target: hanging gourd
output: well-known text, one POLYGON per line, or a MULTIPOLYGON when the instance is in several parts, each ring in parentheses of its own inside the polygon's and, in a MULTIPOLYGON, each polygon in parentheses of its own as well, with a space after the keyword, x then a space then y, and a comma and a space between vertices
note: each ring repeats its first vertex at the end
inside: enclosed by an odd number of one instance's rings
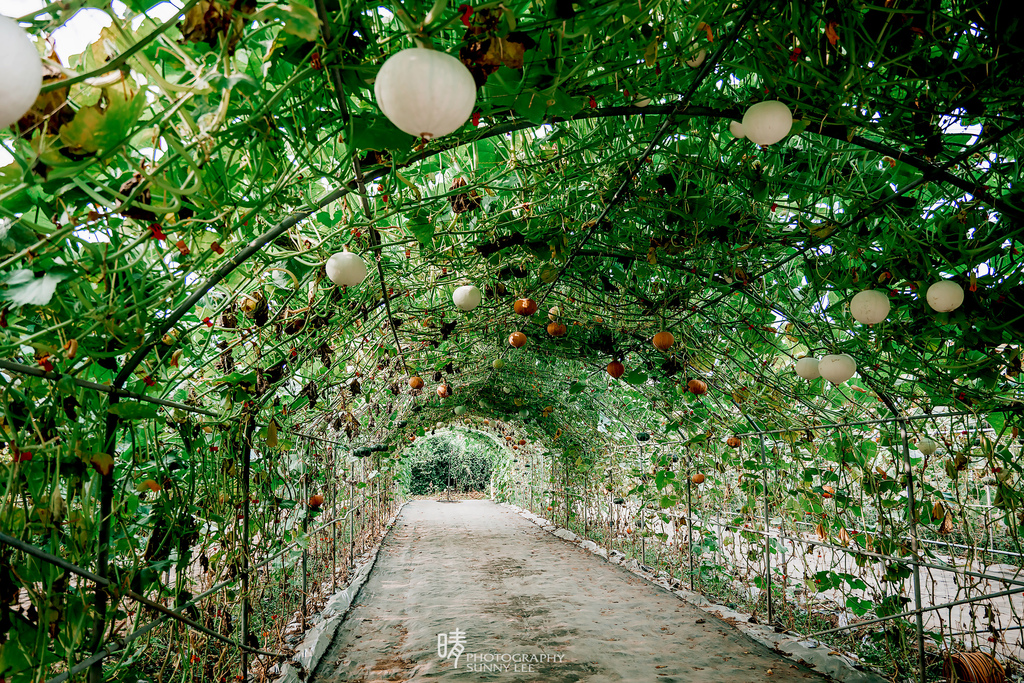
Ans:
POLYGON ((695 68, 700 67, 706 59, 706 49, 702 48, 685 61, 688 67, 695 68))
POLYGON ((546 328, 549 335, 553 337, 564 337, 567 333, 567 326, 559 322, 550 322, 546 328))
POLYGON ((492 361, 492 369, 500 371, 505 366, 505 362, 499 358, 492 361))
POLYGON ((561 311, 559 306, 554 306, 549 309, 548 317, 550 321, 555 321, 559 319, 561 315, 561 311))
POLYGON ((746 137, 743 130, 742 123, 738 121, 731 121, 729 125, 729 130, 732 135, 738 139, 742 139, 746 137))
POLYGON ((33 106, 40 92, 43 77, 42 64, 35 46, 27 33, 13 20, 5 16, 0 16, 0 63, 3 67, 0 71, 0 129, 5 129, 23 117, 33 106))
POLYGON ((478 287, 471 285, 464 285, 456 289, 453 294, 453 303, 462 311, 470 311, 476 308, 481 302, 482 298, 482 294, 478 287))
POLYGON ((409 385, 412 389, 417 390, 422 389, 424 385, 424 381, 419 376, 415 376, 409 379, 409 385))
POLYGON ((325 266, 326 272, 330 280, 339 286, 355 286, 361 283, 366 277, 367 269, 364 261, 357 255, 346 250, 332 255, 328 260, 325 266))
POLYGON ((515 348, 519 348, 525 345, 527 341, 527 338, 525 334, 519 331, 518 331, 511 334, 509 338, 509 344, 515 348))
POLYGON ((833 354, 822 357, 818 363, 818 369, 821 376, 836 385, 843 383, 852 378, 856 370, 856 363, 854 359, 847 354, 833 354))
POLYGON ((797 361, 795 368, 796 373, 802 378, 809 380, 815 379, 821 376, 819 369, 819 360, 813 357, 808 356, 802 358, 797 361))
POLYGON ((916 445, 918 450, 925 456, 931 456, 936 452, 938 445, 936 441, 927 436, 923 436, 918 440, 916 445))
POLYGON ((472 74, 458 59, 446 53, 424 48, 409 48, 392 55, 379 70, 374 85, 375 98, 382 112, 399 129, 418 138, 431 139, 449 134, 461 127, 471 116, 476 100, 476 85, 472 74))
POLYGON ((926 300, 929 306, 934 310, 938 312, 950 312, 958 308, 962 305, 964 298, 964 293, 962 288, 955 282, 948 280, 942 280, 931 285, 928 289, 926 295, 926 300))
POLYGON ((742 442, 740 438, 735 436, 730 436, 727 440, 727 445, 732 448, 739 448, 742 442))
POLYGON ((876 324, 885 320, 891 309, 889 298, 885 293, 879 290, 866 290, 858 293, 850 300, 850 309, 853 316, 859 323, 870 325, 876 324))
POLYGON ((705 479, 705 475, 700 473, 694 474, 691 478, 691 483, 698 485, 704 483, 705 479))
POLYGON ((667 351, 674 343, 674 337, 670 332, 662 331, 654 335, 652 342, 656 348, 662 351, 667 351))
POLYGON ((454 413, 459 416, 460 416, 464 415, 467 411, 467 407, 463 405, 459 405, 461 406, 457 406, 454 410, 454 413))
POLYGON ((624 374, 625 369, 622 363, 616 360, 609 363, 606 368, 607 373, 613 378, 617 379, 624 374))
POLYGON ((779 142, 789 134, 793 121, 791 112, 787 106, 778 100, 769 100, 752 105, 745 113, 742 122, 742 131, 746 138, 758 145, 769 145, 779 142))
POLYGON ((437 395, 441 398, 446 398, 451 395, 452 391, 449 385, 445 384, 442 384, 437 387, 436 391, 437 395))
POLYGON ((529 316, 536 312, 538 306, 532 299, 526 298, 516 299, 514 306, 514 310, 516 314, 523 316, 529 316))
POLYGON ((708 389, 707 385, 704 381, 697 379, 690 379, 687 384, 687 389, 693 394, 698 396, 706 394, 708 389))
POLYGON ((528 418, 530 414, 528 409, 523 409, 519 411, 519 417, 522 419, 526 419, 528 418))

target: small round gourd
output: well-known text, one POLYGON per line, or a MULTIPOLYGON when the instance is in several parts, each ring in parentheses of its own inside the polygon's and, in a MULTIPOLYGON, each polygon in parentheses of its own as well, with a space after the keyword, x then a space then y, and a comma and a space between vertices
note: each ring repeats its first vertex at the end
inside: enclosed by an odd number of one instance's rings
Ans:
POLYGON ((734 137, 738 139, 742 139, 746 137, 743 128, 742 123, 738 121, 731 121, 729 125, 729 131, 734 137))
POLYGON ((936 452, 938 445, 936 441, 926 436, 922 436, 917 442, 916 447, 923 455, 928 456, 932 455, 936 452))
POLYGON ((852 378, 856 371, 856 362, 852 357, 847 354, 830 354, 821 358, 818 364, 818 369, 822 377, 836 385, 841 384, 852 378))
POLYGON ((704 62, 707 54, 706 49, 702 48, 697 52, 685 61, 689 67, 694 68, 700 67, 704 62))
POLYGON ((770 145, 779 142, 789 134, 793 121, 791 112, 787 106, 778 100, 769 100, 752 105, 745 113, 742 122, 742 129, 745 136, 757 145, 770 145))
POLYGON ((0 63, 3 67, 0 71, 0 129, 5 129, 22 118, 34 104, 39 94, 43 77, 42 64, 36 48, 26 32, 14 20, 0 15, 0 63))
POLYGON ((510 335, 509 340, 510 345, 515 348, 519 348, 525 345, 527 341, 526 335, 523 332, 517 331, 510 335))
POLYGON ((964 298, 964 293, 962 287, 953 281, 947 280, 942 280, 931 285, 928 289, 926 295, 926 299, 929 306, 934 310, 938 312, 950 312, 958 308, 962 305, 964 298))
POLYGON ((809 380, 817 379, 820 375, 818 359, 808 356, 798 360, 795 367, 796 372, 800 377, 809 380))
POLYGON ((476 308, 480 303, 482 299, 482 294, 479 288, 473 285, 465 285, 457 288, 453 294, 453 301, 457 308, 463 311, 470 311, 476 308))
POLYGON ((326 272, 330 280, 339 286, 357 286, 366 278, 367 269, 364 261, 356 254, 345 251, 332 255, 328 260, 325 266, 326 272))
POLYGON ((492 361, 492 369, 500 371, 505 366, 505 362, 499 358, 492 361))
POLYGON ((879 290, 866 290, 858 293, 851 299, 850 306, 851 313, 858 322, 869 325, 877 324, 885 320, 889 313, 891 308, 889 297, 883 292, 879 290))
POLYGON ((409 48, 392 55, 379 70, 374 85, 375 98, 382 112, 399 129, 418 138, 431 139, 449 134, 461 127, 471 115, 476 101, 476 85, 472 74, 458 59, 446 53, 424 48, 409 48))
POLYGON ((674 343, 674 337, 670 332, 662 331, 654 335, 652 342, 656 348, 662 351, 667 351, 674 343))

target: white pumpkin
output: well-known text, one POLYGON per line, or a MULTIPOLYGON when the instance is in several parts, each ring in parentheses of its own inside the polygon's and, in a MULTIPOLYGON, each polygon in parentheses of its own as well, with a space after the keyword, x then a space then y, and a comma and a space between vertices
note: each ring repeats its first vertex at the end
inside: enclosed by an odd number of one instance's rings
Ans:
POLYGON ((738 121, 731 121, 729 125, 729 131, 734 137, 738 139, 742 139, 746 137, 743 128, 742 123, 738 121))
POLYGON ((339 286, 354 286, 360 284, 366 277, 367 269, 363 260, 356 254, 347 251, 334 254, 328 260, 325 266, 326 273, 333 283, 339 286))
POLYGON ((798 360, 795 367, 796 374, 801 377, 808 380, 816 379, 820 376, 818 359, 808 356, 798 360))
POLYGON ((640 108, 646 107, 652 102, 651 98, 642 95, 638 95, 633 102, 633 106, 640 108))
POLYGON ((955 282, 948 280, 942 280, 931 285, 928 289, 926 295, 926 299, 929 306, 934 310, 938 312, 950 312, 956 309, 962 305, 964 298, 964 293, 962 288, 955 282))
POLYGON ((685 60, 687 65, 692 68, 696 68, 702 65, 705 60, 706 56, 706 49, 701 48, 698 52, 689 59, 685 60))
POLYGON ((456 289, 453 294, 453 302, 461 311, 470 311, 477 307, 481 302, 482 296, 480 289, 473 285, 464 285, 456 289))
POLYGON ((25 31, 13 20, 5 16, 0 16, 0 96, 0 129, 4 129, 16 122, 33 106, 39 94, 43 79, 42 63, 35 46, 25 31))
POLYGON ((929 437, 924 436, 917 440, 916 448, 925 456, 930 456, 935 453, 938 447, 938 443, 929 437))
POLYGON ((785 104, 776 100, 769 100, 752 105, 745 113, 742 122, 742 129, 745 136, 757 145, 769 145, 779 142, 789 134, 793 121, 791 112, 785 104))
POLYGON ((424 48, 409 48, 392 55, 379 70, 374 85, 375 98, 382 112, 399 129, 418 138, 431 139, 449 134, 461 127, 471 115, 476 101, 476 84, 469 70, 456 58, 446 53, 424 48))
POLYGON ((492 361, 492 366, 494 370, 501 370, 505 366, 505 362, 499 358, 492 361))
POLYGON ((818 363, 818 369, 821 376, 834 384, 841 384, 852 378, 856 370, 856 362, 852 357, 846 354, 831 354, 821 358, 818 363))
POLYGON ((866 290, 858 293, 851 299, 850 306, 851 314, 859 323, 871 325, 882 322, 888 315, 891 307, 889 297, 883 292, 879 290, 866 290))

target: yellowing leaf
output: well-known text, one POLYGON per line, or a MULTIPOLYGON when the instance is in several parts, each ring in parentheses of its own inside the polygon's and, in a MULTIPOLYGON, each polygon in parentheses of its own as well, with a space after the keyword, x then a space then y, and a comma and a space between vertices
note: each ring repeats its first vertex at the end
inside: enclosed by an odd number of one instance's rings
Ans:
POLYGON ((826 36, 832 46, 836 46, 838 39, 838 35, 836 31, 837 22, 833 21, 829 21, 827 25, 825 33, 826 36))
POLYGON ((651 67, 655 65, 657 61, 658 45, 658 41, 654 40, 646 47, 644 54, 644 58, 646 66, 651 67))
POLYGON ((93 455, 90 461, 93 466, 101 475, 106 476, 112 472, 114 465, 114 460, 109 454, 103 453, 98 453, 93 455))
POLYGON ((96 105, 80 109, 71 122, 61 127, 60 138, 68 147, 79 152, 94 152, 111 149, 125 140, 141 114, 146 102, 145 97, 140 93, 132 93, 120 86, 104 89, 104 98, 96 105))

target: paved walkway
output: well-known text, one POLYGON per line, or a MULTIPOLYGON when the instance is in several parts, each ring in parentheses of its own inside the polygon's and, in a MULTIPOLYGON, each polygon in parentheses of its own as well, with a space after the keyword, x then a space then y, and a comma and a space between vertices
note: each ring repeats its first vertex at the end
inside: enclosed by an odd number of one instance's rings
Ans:
POLYGON ((553 536, 491 501, 434 502, 410 501, 383 543, 376 565, 311 683, 442 680, 565 683, 672 682, 823 681, 818 675, 779 657, 728 625, 622 569, 553 536), (446 634, 451 650, 456 630, 465 635, 459 660, 439 657, 439 634, 446 634))

